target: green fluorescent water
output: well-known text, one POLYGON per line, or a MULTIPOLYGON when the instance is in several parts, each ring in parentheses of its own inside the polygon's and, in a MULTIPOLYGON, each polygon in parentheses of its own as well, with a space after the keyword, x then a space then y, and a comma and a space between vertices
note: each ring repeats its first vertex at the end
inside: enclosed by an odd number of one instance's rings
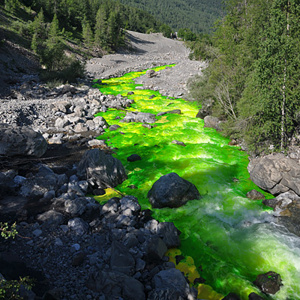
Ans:
MULTIPOLYGON (((155 113, 177 109, 182 111, 181 115, 167 114, 158 118, 152 129, 144 128, 141 123, 124 123, 120 122, 127 112, 111 109, 105 113, 99 113, 110 125, 117 124, 121 126, 117 131, 107 131, 98 139, 104 139, 110 147, 115 148, 115 157, 120 159, 127 171, 128 179, 116 188, 124 194, 129 194, 137 197, 143 209, 151 208, 146 196, 153 183, 163 175, 172 172, 195 184, 203 197, 199 200, 189 201, 185 206, 175 209, 153 209, 154 217, 161 221, 172 221, 181 232, 182 245, 180 249, 184 255, 193 257, 199 273, 216 291, 225 295, 230 292, 235 292, 244 299, 248 299, 248 294, 253 292, 260 293, 252 284, 258 274, 272 270, 281 274, 284 286, 272 299, 300 299, 300 242, 298 238, 287 233, 282 229, 272 223, 272 212, 259 201, 248 200, 245 194, 253 188, 263 192, 250 181, 247 169, 248 159, 247 155, 237 147, 228 145, 229 140, 223 137, 213 129, 203 127, 203 120, 195 118, 198 108, 196 104, 180 99, 162 97, 159 92, 148 90, 134 90, 138 85, 134 84, 133 78, 143 75, 145 71, 131 73, 119 78, 104 80, 102 85, 94 85, 106 94, 120 94, 136 101, 128 110, 155 113), (142 161, 127 162, 127 157, 135 153, 142 157, 142 161), (186 147, 172 143, 173 140, 184 142, 186 147), (134 91, 135 95, 127 96, 129 91, 134 91), (138 189, 130 189, 130 185, 135 185, 138 189), (156 95, 152 100, 148 97, 152 95, 156 95)), ((158 71, 166 67, 153 68, 158 71)), ((265 193, 267 198, 273 197, 265 193)))

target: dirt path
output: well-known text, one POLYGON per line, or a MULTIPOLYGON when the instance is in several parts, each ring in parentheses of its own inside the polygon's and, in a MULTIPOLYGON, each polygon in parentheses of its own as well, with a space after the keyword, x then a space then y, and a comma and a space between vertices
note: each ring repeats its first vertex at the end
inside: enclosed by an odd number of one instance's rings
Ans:
POLYGON ((142 76, 135 82, 144 84, 144 88, 149 88, 155 90, 159 90, 162 94, 177 97, 187 94, 187 90, 186 85, 189 78, 196 75, 200 75, 202 70, 205 66, 204 62, 194 61, 188 60, 189 51, 182 41, 174 40, 163 37, 160 33, 146 34, 128 31, 128 42, 134 52, 126 51, 111 55, 107 55, 102 58, 94 58, 87 62, 87 72, 94 78, 104 78, 120 76, 131 71, 137 71, 160 65, 173 64, 177 64, 174 68, 163 70, 156 77, 150 78, 142 76))

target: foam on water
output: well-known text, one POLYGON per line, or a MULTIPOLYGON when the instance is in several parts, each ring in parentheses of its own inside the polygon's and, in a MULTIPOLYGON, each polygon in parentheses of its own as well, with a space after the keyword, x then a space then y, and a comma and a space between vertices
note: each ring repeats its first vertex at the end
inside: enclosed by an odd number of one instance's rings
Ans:
MULTIPOLYGON (((142 75, 147 71, 126 74, 124 77, 103 80, 104 85, 97 85, 104 94, 120 94, 136 101, 129 110, 134 111, 149 112, 155 114, 180 108, 181 115, 171 114, 156 117, 157 121, 152 129, 144 128, 141 123, 123 123, 115 117, 125 117, 125 112, 112 109, 105 113, 99 113, 110 125, 117 124, 121 126, 117 131, 108 131, 98 139, 105 139, 110 147, 117 148, 115 156, 121 160, 127 171, 128 179, 116 188, 124 194, 136 195, 143 209, 151 208, 146 196, 155 181, 163 175, 173 172, 196 185, 202 197, 200 200, 189 201, 185 206, 175 209, 153 209, 153 216, 159 220, 173 222, 180 231, 182 244, 180 251, 188 258, 194 260, 192 265, 190 260, 181 268, 189 268, 191 274, 201 275, 214 290, 206 285, 199 285, 200 297, 213 300, 218 300, 222 298, 219 293, 225 294, 232 292, 239 294, 242 299, 248 299, 248 294, 252 292, 260 293, 252 283, 258 274, 267 272, 271 270, 279 273, 282 277, 284 286, 272 299, 300 299, 300 239, 274 223, 271 210, 263 205, 261 201, 254 201, 246 198, 246 193, 252 189, 263 192, 267 198, 273 197, 262 191, 251 182, 247 169, 248 159, 247 154, 237 147, 228 145, 229 140, 223 137, 213 129, 203 127, 203 120, 195 118, 198 109, 196 104, 184 100, 164 97, 156 91, 137 89, 132 79, 142 75), (141 155, 142 161, 128 162, 126 158, 135 153, 141 155), (173 144, 173 140, 184 142, 185 146, 173 144), (127 96, 128 91, 134 91, 134 95, 127 96), (135 185, 138 189, 130 189, 130 185, 135 185), (156 95, 152 100, 148 97, 152 95, 156 95)), ((107 197, 112 197, 114 192, 110 191, 107 197)), ((160 67, 154 70, 158 71, 165 67, 160 67)))

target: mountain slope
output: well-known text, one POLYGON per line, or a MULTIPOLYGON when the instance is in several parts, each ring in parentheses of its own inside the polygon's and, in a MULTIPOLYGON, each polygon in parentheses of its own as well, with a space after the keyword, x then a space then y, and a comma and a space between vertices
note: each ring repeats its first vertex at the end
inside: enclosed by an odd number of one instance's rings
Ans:
POLYGON ((188 28, 197 33, 208 33, 212 32, 212 28, 216 19, 220 17, 222 13, 222 0, 162 0, 158 1, 152 0, 120 0, 121 3, 130 5, 148 11, 157 18, 170 26, 177 31, 181 28, 188 28))

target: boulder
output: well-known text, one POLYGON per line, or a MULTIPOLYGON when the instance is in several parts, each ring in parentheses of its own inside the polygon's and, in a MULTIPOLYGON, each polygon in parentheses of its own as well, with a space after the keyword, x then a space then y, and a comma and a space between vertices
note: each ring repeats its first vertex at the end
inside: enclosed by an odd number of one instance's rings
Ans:
POLYGON ((163 176, 158 180, 154 183, 147 196, 153 208, 161 208, 166 207, 175 208, 184 205, 187 201, 191 200, 200 199, 200 194, 197 189, 195 185, 186 180, 182 178, 176 173, 170 173, 163 176))
POLYGON ((99 149, 93 149, 86 151, 79 163, 77 171, 78 175, 79 176, 87 180, 93 189, 98 188, 110 188, 115 187, 122 182, 127 179, 124 167, 120 161, 109 154, 107 154, 99 149))
POLYGON ((113 241, 112 244, 111 249, 110 268, 114 271, 115 271, 129 275, 133 275, 135 270, 135 260, 126 247, 122 244, 116 241, 113 241))
POLYGON ((264 157, 252 159, 248 166, 248 172, 249 170, 251 180, 262 189, 267 191, 274 195, 276 195, 292 190, 298 195, 300 195, 300 166, 298 162, 279 153, 280 154, 269 155, 264 157))
POLYGON ((47 223, 45 224, 50 225, 57 226, 63 224, 64 220, 64 215, 59 212, 52 210, 51 210, 37 216, 37 220, 43 223, 47 223))
POLYGON ((207 127, 216 129, 218 131, 222 131, 222 129, 220 125, 222 123, 217 117, 209 116, 205 116, 204 119, 204 125, 205 123, 204 127, 207 127))
POLYGON ((83 235, 87 233, 89 228, 89 226, 85 221, 80 218, 77 217, 77 218, 72 219, 68 221, 68 227, 77 235, 83 235))
POLYGON ((167 290, 175 292, 178 292, 180 296, 184 299, 188 299, 187 298, 190 293, 190 289, 188 284, 184 276, 181 272, 180 270, 174 268, 166 270, 163 270, 158 273, 153 277, 152 282, 154 289, 161 290, 167 290))
POLYGON ((282 285, 282 283, 281 276, 278 274, 272 271, 269 271, 269 272, 262 274, 258 275, 254 283, 263 293, 268 294, 273 294, 277 293, 282 285))
POLYGON ((9 156, 19 156, 17 155, 28 156, 41 157, 45 153, 47 149, 47 143, 45 139, 41 133, 37 132, 30 128, 26 127, 15 127, 10 125, 4 124, 0 124, 0 155, 9 156))
POLYGON ((176 109, 174 110, 163 112, 158 113, 157 116, 162 116, 166 114, 181 114, 181 110, 180 109, 176 109))
POLYGON ((119 299, 121 295, 121 297, 126 300, 126 299, 145 300, 146 298, 145 296, 143 284, 137 280, 125 274, 117 272, 109 271, 99 271, 99 272, 91 274, 86 284, 88 288, 96 292, 103 293, 107 298, 105 299, 119 299))
POLYGON ((264 200, 265 198, 265 196, 261 193, 253 189, 254 190, 249 191, 246 196, 247 196, 247 198, 254 200, 264 200))
POLYGON ((162 239, 157 236, 154 236, 149 239, 146 251, 146 260, 150 262, 159 262, 163 257, 167 251, 168 249, 166 245, 162 239))
POLYGON ((180 246, 180 243, 179 232, 173 223, 169 222, 162 222, 157 225, 157 232, 158 234, 162 239, 165 243, 168 249, 171 248, 176 248, 180 246))

